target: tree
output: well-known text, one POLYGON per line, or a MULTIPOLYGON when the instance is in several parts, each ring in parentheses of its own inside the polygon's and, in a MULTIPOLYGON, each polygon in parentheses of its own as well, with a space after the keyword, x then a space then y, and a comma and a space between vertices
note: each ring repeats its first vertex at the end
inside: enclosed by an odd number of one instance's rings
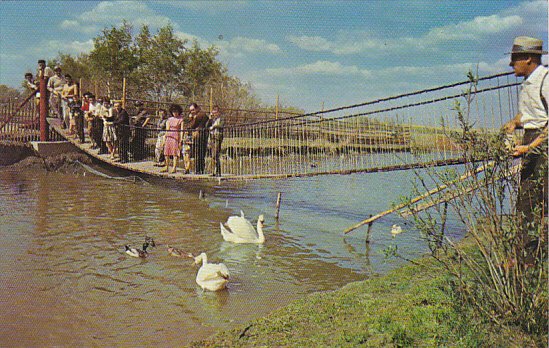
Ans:
POLYGON ((78 83, 82 79, 83 86, 79 86, 82 90, 91 88, 91 84, 93 73, 90 67, 90 60, 89 55, 85 54, 80 54, 79 56, 75 57, 69 54, 60 53, 57 57, 52 60, 48 60, 48 65, 51 67, 57 66, 61 67, 63 74, 67 74, 71 75, 74 81, 78 83))
POLYGON ((5 99, 19 98, 22 94, 16 89, 15 89, 3 84, 0 84, 0 99, 4 100, 5 99))
POLYGON ((136 49, 132 35, 132 26, 126 21, 119 28, 113 27, 109 29, 105 28, 102 32, 100 36, 94 39, 94 48, 90 53, 89 57, 94 80, 104 84, 107 89, 107 94, 111 96, 120 96, 122 91, 122 82, 125 77, 129 77, 132 72, 137 68, 139 62, 136 55, 136 49))
POLYGON ((133 75, 134 80, 139 83, 140 89, 144 91, 155 100, 160 101, 171 101, 176 95, 183 94, 186 88, 185 73, 185 62, 186 60, 184 43, 186 42, 179 39, 174 35, 172 27, 169 25, 159 29, 155 36, 151 36, 148 26, 143 26, 136 40, 136 53, 139 64, 133 75))
POLYGON ((218 49, 212 46, 205 50, 201 49, 196 39, 193 43, 192 48, 187 53, 185 71, 185 73, 189 81, 190 93, 190 97, 194 99, 202 97, 207 93, 206 87, 209 82, 213 83, 227 73, 226 70, 216 58, 218 53, 218 49))

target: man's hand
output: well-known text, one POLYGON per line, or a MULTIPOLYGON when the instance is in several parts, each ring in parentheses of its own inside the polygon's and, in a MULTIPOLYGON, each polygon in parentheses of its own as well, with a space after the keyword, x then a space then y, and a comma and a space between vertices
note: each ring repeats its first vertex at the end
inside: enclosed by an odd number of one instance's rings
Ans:
POLYGON ((521 128, 522 126, 521 120, 522 116, 522 114, 518 113, 514 118, 509 121, 502 127, 505 133, 510 134, 514 132, 517 128, 521 128))
POLYGON ((516 124, 515 124, 514 120, 512 120, 508 122, 503 126, 503 130, 506 134, 510 134, 514 132, 516 128, 516 124))
POLYGON ((528 145, 519 145, 515 147, 512 155, 515 157, 519 157, 525 154, 530 150, 530 146, 528 145))

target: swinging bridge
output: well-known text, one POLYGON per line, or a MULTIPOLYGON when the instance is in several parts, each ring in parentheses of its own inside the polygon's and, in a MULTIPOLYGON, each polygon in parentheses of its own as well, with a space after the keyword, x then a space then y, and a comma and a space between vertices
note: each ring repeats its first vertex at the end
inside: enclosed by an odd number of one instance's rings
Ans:
MULTIPOLYGON (((67 140, 89 155, 118 168, 149 175, 184 180, 241 180, 265 178, 281 178, 333 174, 385 171, 462 163, 460 147, 448 135, 462 130, 457 115, 460 108, 467 117, 467 122, 482 132, 497 132, 504 123, 515 115, 519 83, 512 73, 501 73, 479 78, 360 103, 306 114, 288 114, 273 112, 268 116, 243 123, 236 121, 251 110, 224 109, 220 104, 222 113, 226 119, 221 155, 222 177, 214 177, 205 174, 161 173, 159 167, 153 166, 155 145, 160 128, 148 127, 142 128, 130 126, 134 138, 139 133, 143 138, 139 156, 135 156, 131 149, 128 163, 116 162, 92 149, 89 141, 81 143, 61 129, 59 120, 50 118, 49 140, 67 140)), ((14 101, 0 103, 0 142, 24 142, 40 140, 36 121, 37 109, 30 96, 17 107, 14 101)), ((211 158, 207 155, 205 168, 211 168, 211 158)), ((159 108, 154 103, 145 101, 150 109, 159 108)), ((149 124, 157 124, 153 119, 149 124)))

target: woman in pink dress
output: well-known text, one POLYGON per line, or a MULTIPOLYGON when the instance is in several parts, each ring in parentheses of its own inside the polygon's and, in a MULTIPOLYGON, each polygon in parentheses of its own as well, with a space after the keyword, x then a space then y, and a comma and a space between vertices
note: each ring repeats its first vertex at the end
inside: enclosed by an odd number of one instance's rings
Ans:
POLYGON ((169 112, 173 115, 167 120, 166 127, 166 131, 164 148, 165 162, 166 167, 160 171, 163 172, 176 173, 177 164, 181 151, 181 139, 183 127, 182 108, 176 104, 172 104, 169 109, 169 112), (170 159, 173 161, 172 170, 169 170, 170 159))

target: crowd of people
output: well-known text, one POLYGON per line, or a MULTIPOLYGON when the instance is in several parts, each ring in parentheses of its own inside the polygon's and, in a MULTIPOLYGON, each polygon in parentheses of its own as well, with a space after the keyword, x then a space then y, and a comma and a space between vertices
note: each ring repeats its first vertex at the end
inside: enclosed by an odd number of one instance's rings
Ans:
POLYGON ((125 163, 129 161, 142 161, 148 157, 146 142, 149 132, 158 132, 154 153, 154 166, 161 167, 160 172, 176 173, 179 159, 183 158, 183 172, 188 175, 194 167, 194 174, 206 174, 205 161, 209 148, 212 158, 212 175, 221 176, 220 156, 224 125, 219 106, 214 106, 209 116, 203 111, 197 103, 191 103, 188 107, 189 114, 185 117, 183 109, 179 104, 172 104, 167 111, 163 109, 156 110, 158 121, 155 128, 151 127, 153 117, 141 101, 135 101, 135 114, 131 117, 120 101, 112 101, 107 97, 97 97, 89 92, 83 93, 81 99, 79 86, 68 73, 63 76, 61 67, 57 66, 52 69, 47 66, 44 60, 39 60, 36 81, 31 73, 25 73, 25 82, 29 90, 37 91, 35 102, 39 103, 39 81, 43 74, 47 80, 47 91, 51 114, 61 120, 61 127, 68 130, 69 135, 79 139, 82 143, 86 141, 86 135, 99 154, 108 154, 111 160, 125 163))

